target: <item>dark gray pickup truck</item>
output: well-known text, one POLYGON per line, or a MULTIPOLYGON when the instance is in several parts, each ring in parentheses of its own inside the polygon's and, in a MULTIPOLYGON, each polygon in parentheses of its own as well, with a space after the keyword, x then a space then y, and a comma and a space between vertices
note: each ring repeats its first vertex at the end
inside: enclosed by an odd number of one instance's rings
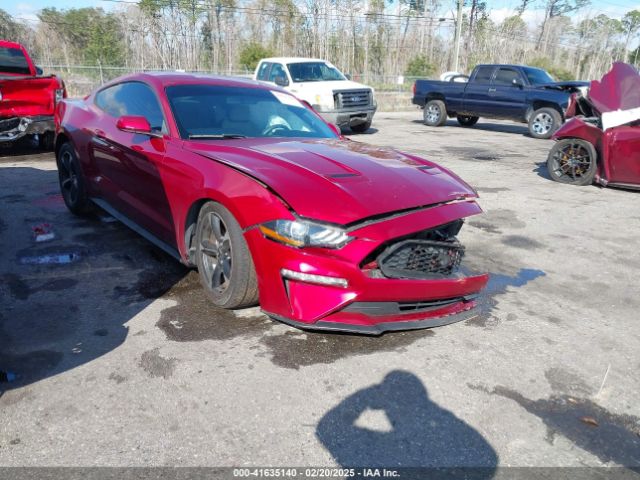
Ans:
POLYGON ((536 138, 549 138, 562 124, 570 95, 575 92, 585 92, 590 82, 555 82, 547 72, 539 68, 517 65, 477 65, 466 82, 460 82, 460 76, 449 82, 425 80, 416 80, 413 89, 413 103, 424 108, 424 124, 431 126, 441 126, 445 124, 448 117, 456 117, 461 126, 473 126, 482 117, 505 119, 528 123, 530 135, 536 138))

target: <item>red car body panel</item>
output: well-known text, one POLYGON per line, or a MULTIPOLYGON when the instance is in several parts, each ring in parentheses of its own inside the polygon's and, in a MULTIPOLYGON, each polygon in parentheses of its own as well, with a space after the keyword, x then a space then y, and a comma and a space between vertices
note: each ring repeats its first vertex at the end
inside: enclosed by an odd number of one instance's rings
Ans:
POLYGON ((168 85, 195 83, 276 90, 265 85, 239 80, 176 75, 139 74, 115 80, 110 85, 126 81, 143 82, 153 89, 164 112, 169 133, 159 138, 121 131, 116 126, 117 120, 96 106, 93 93, 82 101, 63 101, 56 112, 57 142, 70 141, 76 150, 90 196, 102 206, 106 205, 151 234, 185 263, 192 266, 188 242, 200 204, 210 199, 227 206, 242 228, 255 265, 262 309, 273 317, 303 327, 353 331, 377 334, 386 330, 416 328, 440 325, 473 316, 474 298, 488 282, 488 275, 463 276, 457 273, 448 278, 415 280, 375 277, 364 261, 376 250, 400 238, 481 213, 475 191, 451 172, 429 161, 389 149, 373 147, 339 138, 310 140, 274 138, 252 138, 228 140, 182 140, 164 92, 168 85), (340 249, 294 248, 266 238, 257 227, 269 220, 305 218, 344 227, 353 240, 340 249), (348 287, 325 286, 282 278, 281 269, 348 279, 348 287), (404 312, 354 310, 354 306, 372 303, 432 302, 427 309, 404 312))
MULTIPOLYGON (((594 146, 598 155, 598 168, 595 181, 604 186, 608 185, 635 188, 640 188, 640 122, 636 121, 604 130, 599 125, 580 116, 575 116, 562 126, 553 136, 555 140, 575 138, 585 140, 594 146)), ((592 81, 587 101, 593 108, 596 117, 600 117, 603 113, 636 109, 640 107, 640 76, 635 68, 623 63, 617 62, 601 81, 592 81)), ((572 102, 576 102, 575 97, 572 102)))
POLYGON ((24 47, 17 43, 0 40, 0 48, 16 50, 21 52, 28 66, 28 73, 16 73, 3 70, 0 63, 0 141, 12 141, 31 133, 43 133, 54 130, 53 118, 56 105, 56 91, 61 92, 61 98, 66 97, 66 90, 62 81, 54 75, 46 76, 38 75, 36 67, 24 47))

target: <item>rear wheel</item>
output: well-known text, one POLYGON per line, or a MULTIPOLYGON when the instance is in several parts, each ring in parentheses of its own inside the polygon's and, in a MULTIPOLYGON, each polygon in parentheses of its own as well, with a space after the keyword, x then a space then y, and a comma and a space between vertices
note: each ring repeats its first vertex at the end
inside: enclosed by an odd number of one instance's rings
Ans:
POLYGON ((528 128, 529 126, 529 132, 534 138, 543 139, 547 139, 551 137, 560 126, 562 122, 562 117, 558 111, 549 107, 545 107, 534 111, 530 118, 528 128))
POLYGON ((38 139, 39 143, 39 148, 42 150, 50 151, 54 149, 54 144, 55 136, 53 132, 46 132, 39 135, 38 139))
POLYGON ((243 235, 241 227, 231 213, 221 204, 214 202, 208 202, 202 208, 199 214, 196 232, 196 259, 200 280, 208 298, 217 306, 230 309, 244 307, 257 304, 258 299, 257 279, 251 255, 243 235))
POLYGON ((474 125, 478 122, 479 118, 479 117, 475 116, 459 115, 456 116, 457 120, 460 125, 466 127, 470 127, 474 125))
POLYGON ((423 119, 425 125, 435 127, 442 126, 446 123, 447 117, 446 107, 444 102, 440 100, 431 100, 425 105, 423 113, 423 119))
POLYGON ((67 142, 62 145, 58 151, 57 156, 57 162, 59 182, 62 196, 66 206, 73 213, 77 215, 82 215, 90 212, 92 208, 92 204, 88 197, 82 172, 79 161, 71 144, 67 142))
POLYGON ((560 182, 579 186, 592 185, 597 169, 597 154, 595 149, 592 144, 586 141, 578 139, 564 139, 557 142, 551 150, 548 157, 547 166, 550 177, 554 180, 560 182))
POLYGON ((370 129, 372 123, 371 121, 367 121, 367 122, 354 125, 351 126, 351 130, 356 133, 364 133, 370 129))

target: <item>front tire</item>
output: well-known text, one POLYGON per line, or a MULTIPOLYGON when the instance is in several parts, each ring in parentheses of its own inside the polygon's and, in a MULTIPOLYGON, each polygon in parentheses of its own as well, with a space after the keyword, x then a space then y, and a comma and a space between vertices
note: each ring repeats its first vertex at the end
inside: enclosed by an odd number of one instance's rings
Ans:
POLYGON ((554 145, 549 154, 547 162, 548 173, 552 179, 558 182, 579 186, 591 185, 593 183, 597 169, 597 152, 592 144, 583 140, 570 138, 561 140, 554 145))
POLYGON ((475 116, 459 115, 456 116, 457 120, 460 125, 464 127, 471 127, 475 125, 478 121, 479 117, 475 116))
POLYGON ((355 133, 364 133, 370 129, 372 123, 371 121, 367 121, 367 122, 351 126, 351 130, 355 133))
POLYGON ((428 126, 435 127, 443 126, 446 123, 447 117, 446 107, 444 102, 440 100, 430 100, 425 106, 423 112, 423 116, 424 124, 428 126))
POLYGON ((207 296, 216 306, 228 309, 240 308, 255 305, 258 300, 257 278, 251 254, 244 238, 241 227, 231 213, 221 204, 214 202, 207 202, 200 211, 196 231, 196 262, 201 283, 207 296))
POLYGON ((529 120, 528 127, 530 135, 535 138, 540 139, 549 139, 558 129, 562 123, 562 117, 558 111, 549 107, 545 107, 534 111, 529 120))
POLYGON ((58 174, 61 193, 66 206, 73 214, 81 216, 90 212, 92 208, 92 204, 88 197, 85 185, 85 182, 79 161, 71 144, 67 142, 62 145, 57 153, 57 160, 58 174))

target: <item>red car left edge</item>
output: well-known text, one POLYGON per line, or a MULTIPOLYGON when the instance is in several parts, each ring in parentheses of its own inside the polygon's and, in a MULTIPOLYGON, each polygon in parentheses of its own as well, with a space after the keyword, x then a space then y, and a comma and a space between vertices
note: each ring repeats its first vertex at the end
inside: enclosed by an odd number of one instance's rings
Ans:
POLYGON ((206 295, 220 308, 239 308, 260 303, 262 310, 275 319, 302 328, 379 334, 383 331, 433 327, 474 317, 477 296, 488 281, 488 275, 464 276, 458 271, 465 249, 455 238, 466 217, 481 213, 476 192, 456 175, 432 162, 390 149, 369 146, 342 138, 337 128, 324 122, 310 107, 279 88, 244 80, 164 73, 131 75, 112 81, 80 101, 64 100, 56 111, 56 155, 62 194, 67 207, 75 214, 86 213, 94 203, 189 266, 196 267, 206 295))

